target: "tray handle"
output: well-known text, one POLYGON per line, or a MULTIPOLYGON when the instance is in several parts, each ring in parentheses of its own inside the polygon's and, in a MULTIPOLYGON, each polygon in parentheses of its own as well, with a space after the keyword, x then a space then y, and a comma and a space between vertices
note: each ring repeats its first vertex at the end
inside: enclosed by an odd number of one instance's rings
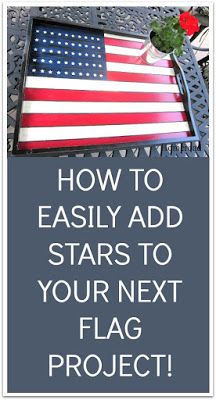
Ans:
POLYGON ((179 62, 175 54, 171 54, 174 62, 174 68, 176 75, 177 82, 180 90, 181 95, 182 95, 186 112, 189 118, 188 117, 188 122, 190 127, 194 133, 198 141, 200 139, 199 130, 196 123, 193 112, 192 107, 191 97, 186 78, 183 70, 179 63, 179 62))

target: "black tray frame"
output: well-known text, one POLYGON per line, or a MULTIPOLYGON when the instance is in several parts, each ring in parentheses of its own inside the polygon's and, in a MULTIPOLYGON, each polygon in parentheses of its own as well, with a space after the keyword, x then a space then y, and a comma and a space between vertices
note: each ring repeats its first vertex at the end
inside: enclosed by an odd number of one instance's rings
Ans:
POLYGON ((178 139, 161 139, 155 140, 124 143, 101 145, 61 147, 43 149, 21 150, 18 149, 18 143, 21 120, 21 115, 25 82, 30 54, 30 46, 32 34, 32 30, 34 22, 43 23, 57 27, 60 26, 87 28, 89 30, 97 30, 107 33, 130 37, 146 39, 149 37, 143 35, 124 33, 96 26, 84 24, 64 22, 60 22, 52 19, 45 18, 31 17, 29 22, 21 71, 21 77, 19 87, 16 122, 15 127, 13 148, 12 153, 17 156, 51 156, 70 155, 76 153, 84 153, 87 151, 95 152, 104 151, 125 150, 133 148, 144 147, 155 145, 168 144, 173 145, 176 143, 181 143, 199 141, 200 139, 199 131, 192 110, 190 93, 185 75, 178 61, 177 57, 174 54, 170 56, 174 62, 174 69, 176 74, 177 82, 179 86, 188 120, 191 132, 193 132, 193 136, 186 138, 178 139))

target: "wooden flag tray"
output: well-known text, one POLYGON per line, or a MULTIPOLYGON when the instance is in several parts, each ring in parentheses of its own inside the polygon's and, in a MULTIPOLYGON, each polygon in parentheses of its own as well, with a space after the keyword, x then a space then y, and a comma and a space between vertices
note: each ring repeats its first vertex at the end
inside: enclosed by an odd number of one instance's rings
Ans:
POLYGON ((148 43, 148 38, 141 36, 120 33, 78 24, 68 24, 41 18, 32 18, 29 25, 20 84, 13 154, 20 155, 57 155, 78 152, 123 149, 132 147, 189 142, 199 140, 199 133, 192 111, 190 94, 184 73, 175 55, 168 56, 154 64, 147 64, 145 50, 148 43))

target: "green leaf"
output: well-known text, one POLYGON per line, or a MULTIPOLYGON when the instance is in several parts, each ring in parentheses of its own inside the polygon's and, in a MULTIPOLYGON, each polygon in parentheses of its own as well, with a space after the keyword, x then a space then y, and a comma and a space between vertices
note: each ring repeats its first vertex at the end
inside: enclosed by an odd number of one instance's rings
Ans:
POLYGON ((156 31, 156 33, 160 31, 161 30, 161 26, 157 21, 153 21, 150 25, 150 26, 155 33, 156 31))
POLYGON ((153 21, 150 25, 154 33, 154 37, 152 38, 152 42, 160 51, 165 52, 170 52, 176 49, 176 54, 182 53, 182 47, 184 40, 185 35, 185 31, 181 28, 178 16, 171 16, 166 18, 162 21, 153 21))

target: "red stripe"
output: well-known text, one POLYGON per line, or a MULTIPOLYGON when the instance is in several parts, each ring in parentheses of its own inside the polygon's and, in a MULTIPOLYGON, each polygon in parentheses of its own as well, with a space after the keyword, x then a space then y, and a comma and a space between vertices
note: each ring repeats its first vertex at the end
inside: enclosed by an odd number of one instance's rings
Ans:
POLYGON ((104 40, 105 45, 109 45, 121 47, 124 47, 136 49, 140 49, 144 48, 144 39, 142 44, 142 42, 139 42, 134 39, 134 41, 131 41, 119 39, 109 38, 105 37, 104 40))
POLYGON ((179 133, 159 134, 139 136, 113 137, 115 138, 96 138, 82 139, 64 140, 44 141, 22 142, 18 143, 19 150, 45 149, 54 148, 68 147, 81 146, 100 145, 120 143, 125 143, 145 141, 152 140, 164 140, 183 139, 192 136, 190 132, 177 132, 179 133))
POLYGON ((132 113, 128 114, 124 113, 108 114, 22 114, 22 127, 44 127, 51 126, 49 127, 58 126, 95 126, 100 125, 131 124, 135 124, 152 123, 154 120, 154 123, 173 122, 180 122, 187 121, 187 117, 185 112, 161 112, 157 113, 132 113))
MULTIPOLYGON (((111 62, 126 63, 130 64, 147 65, 151 65, 146 62, 140 57, 135 56, 119 55, 114 54, 106 53, 106 60, 107 62, 111 62)), ((169 67, 171 67, 170 68, 174 66, 174 64, 172 60, 166 60, 162 59, 164 60, 160 60, 153 64, 152 66, 169 67)))
POLYGON ((108 70, 107 75, 107 79, 113 81, 135 82, 149 83, 176 84, 176 80, 175 76, 159 75, 148 74, 136 73, 116 72, 109 72, 108 70))
POLYGON ((160 93, 120 92, 106 92, 78 90, 47 89, 43 89, 25 88, 24 93, 24 100, 53 101, 71 101, 108 102, 178 102, 182 101, 180 93, 160 93))

